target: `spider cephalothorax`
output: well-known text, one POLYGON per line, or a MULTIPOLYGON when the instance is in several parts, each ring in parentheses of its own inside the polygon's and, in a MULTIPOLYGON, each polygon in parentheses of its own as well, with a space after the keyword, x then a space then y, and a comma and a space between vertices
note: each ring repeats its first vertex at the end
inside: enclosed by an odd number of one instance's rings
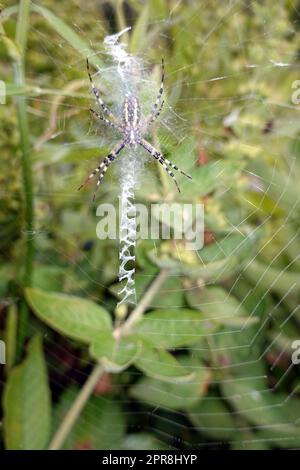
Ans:
MULTIPOLYGON (((170 168, 177 170, 187 177, 191 179, 191 176, 187 174, 167 159, 154 147, 146 140, 142 136, 156 119, 160 115, 164 102, 162 98, 164 82, 164 63, 162 59, 162 72, 161 85, 156 100, 148 117, 144 121, 142 118, 141 107, 139 97, 131 93, 126 93, 122 108, 121 123, 119 121, 101 99, 99 91, 95 86, 90 72, 88 59, 87 61, 87 69, 93 93, 98 104, 107 118, 101 115, 97 111, 90 109, 94 117, 99 119, 107 125, 121 133, 122 138, 110 152, 88 177, 85 182, 87 182, 100 172, 97 183, 97 188, 103 179, 110 164, 115 159, 125 146, 136 149, 139 144, 142 147, 158 161, 172 178, 176 185, 179 192, 181 192, 176 179, 170 168)), ((83 188, 84 182, 79 189, 83 188)))

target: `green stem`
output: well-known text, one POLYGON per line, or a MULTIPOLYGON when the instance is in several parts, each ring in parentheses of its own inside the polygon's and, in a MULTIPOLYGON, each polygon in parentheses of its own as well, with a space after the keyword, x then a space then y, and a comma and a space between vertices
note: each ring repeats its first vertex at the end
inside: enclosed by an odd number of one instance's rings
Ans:
POLYGON ((94 389, 100 378, 103 372, 103 367, 99 364, 94 367, 94 368, 72 405, 54 436, 49 445, 49 450, 56 450, 60 449, 76 421, 94 389))
MULTIPOLYGON (((16 102, 18 121, 20 132, 20 144, 22 156, 21 161, 23 180, 24 201, 25 209, 25 223, 26 237, 25 266, 23 284, 24 288, 30 286, 32 281, 32 271, 34 252, 34 241, 33 232, 34 228, 33 213, 33 190, 31 160, 31 150, 29 134, 29 128, 27 112, 27 104, 25 96, 17 96, 16 102)), ((16 32, 16 42, 19 48, 20 53, 20 57, 15 61, 13 69, 14 75, 14 81, 17 86, 25 86, 25 59, 27 44, 27 35, 29 22, 30 6, 30 0, 20 0, 19 11, 16 32)), ((21 325, 19 343, 21 346, 26 335, 28 322, 28 311, 26 306, 22 306, 21 310, 20 327, 21 325)))
MULTIPOLYGON (((33 190, 31 160, 31 149, 29 135, 29 127, 27 113, 27 105, 26 98, 20 96, 16 98, 17 111, 20 133, 20 143, 22 155, 22 166, 25 209, 25 223, 27 235, 26 242, 25 270, 24 277, 24 287, 31 286, 34 246, 34 239, 32 235, 34 225, 33 218, 33 190)), ((14 80, 17 86, 25 86, 25 58, 27 43, 27 35, 29 19, 30 5, 30 0, 21 0, 17 24, 16 37, 16 41, 20 49, 20 58, 14 63, 14 80)))
MULTIPOLYGON (((127 27, 126 20, 124 15, 124 11, 123 0, 118 0, 117 3, 116 7, 116 11, 117 23, 118 31, 122 31, 123 30, 127 27)), ((127 32, 122 35, 121 40, 122 41, 125 43, 129 42, 128 41, 128 34, 127 32)))
MULTIPOLYGON (((101 376, 103 373, 103 366, 99 364, 94 367, 86 382, 73 403, 51 441, 48 450, 57 450, 61 448, 76 421, 94 389, 101 376)), ((114 330, 114 337, 129 331, 133 324, 138 321, 161 286, 169 274, 169 270, 162 269, 151 285, 138 305, 132 312, 130 316, 123 326, 114 330)))
POLYGON ((165 269, 162 269, 147 290, 145 294, 124 324, 120 327, 119 331, 114 332, 115 336, 118 336, 118 334, 128 334, 135 323, 140 320, 140 319, 154 297, 159 290, 169 274, 169 270, 165 269))

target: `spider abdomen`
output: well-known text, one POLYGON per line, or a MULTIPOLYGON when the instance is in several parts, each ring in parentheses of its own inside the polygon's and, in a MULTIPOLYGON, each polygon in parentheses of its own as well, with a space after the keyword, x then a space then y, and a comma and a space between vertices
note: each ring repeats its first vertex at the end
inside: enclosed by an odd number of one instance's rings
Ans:
POLYGON ((136 96, 128 94, 125 99, 123 105, 123 111, 122 116, 123 120, 122 124, 123 128, 126 145, 127 145, 131 148, 135 148, 140 140, 141 122, 141 108, 139 99, 136 96))

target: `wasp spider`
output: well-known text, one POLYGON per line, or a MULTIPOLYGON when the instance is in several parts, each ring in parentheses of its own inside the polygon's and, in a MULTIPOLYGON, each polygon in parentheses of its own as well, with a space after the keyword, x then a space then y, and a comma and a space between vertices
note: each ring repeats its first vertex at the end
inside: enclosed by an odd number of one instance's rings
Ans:
POLYGON ((170 168, 178 171, 187 177, 193 179, 187 174, 167 159, 154 147, 146 140, 143 137, 150 125, 157 119, 161 112, 164 102, 162 99, 164 84, 164 62, 162 59, 162 72, 160 88, 155 102, 149 115, 144 119, 141 112, 141 106, 139 98, 133 94, 127 93, 122 106, 121 123, 115 116, 102 100, 99 92, 93 82, 88 59, 87 60, 87 70, 93 93, 98 104, 103 111, 104 117, 92 108, 90 111, 95 118, 103 121, 106 125, 121 133, 122 138, 87 178, 85 182, 80 186, 79 190, 92 178, 99 173, 97 184, 97 189, 102 181, 110 164, 116 159, 124 147, 136 149, 139 144, 142 147, 159 162, 174 181, 180 193, 180 189, 174 174, 170 168))

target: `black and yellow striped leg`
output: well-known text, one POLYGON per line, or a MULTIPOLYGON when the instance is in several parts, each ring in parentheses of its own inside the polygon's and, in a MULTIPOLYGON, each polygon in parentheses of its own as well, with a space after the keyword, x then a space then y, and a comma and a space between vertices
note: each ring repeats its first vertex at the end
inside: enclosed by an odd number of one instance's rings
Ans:
POLYGON ((140 143, 148 152, 156 152, 158 156, 160 156, 169 166, 177 171, 178 171, 185 176, 190 179, 192 179, 192 177, 188 174, 182 170, 166 158, 158 151, 148 142, 144 139, 142 139, 140 143), (146 146, 147 144, 147 148, 146 146))
POLYGON ((155 102, 150 113, 148 118, 146 119, 147 125, 148 125, 155 120, 158 116, 162 108, 163 104, 161 105, 157 115, 157 109, 161 98, 163 93, 164 85, 164 60, 162 57, 162 70, 161 83, 159 91, 155 102))
POLYGON ((121 130, 121 128, 117 125, 114 123, 113 123, 107 119, 102 116, 94 110, 91 108, 89 108, 90 112, 92 113, 94 117, 102 121, 110 127, 116 130, 122 131, 121 130))
POLYGON ((146 141, 146 140, 143 139, 138 143, 146 150, 162 165, 166 172, 170 175, 174 182, 179 192, 181 192, 178 183, 174 174, 168 167, 168 166, 162 154, 156 150, 153 146, 146 141))
POLYGON ((147 124, 147 127, 151 125, 159 116, 162 110, 163 106, 165 102, 164 99, 161 103, 159 108, 152 118, 147 124))
POLYGON ((112 112, 110 110, 101 99, 100 94, 98 90, 94 84, 91 74, 89 64, 88 58, 86 62, 87 64, 87 70, 88 74, 92 89, 92 91, 95 96, 98 103, 106 114, 114 121, 116 121, 116 119, 112 112))
POLYGON ((165 162, 171 167, 174 169, 178 171, 185 176, 190 179, 192 179, 192 178, 189 174, 185 173, 185 172, 175 165, 170 161, 167 158, 163 157, 165 162))
POLYGON ((169 169, 167 166, 168 165, 172 168, 178 171, 190 179, 192 179, 192 177, 179 168, 167 159, 147 141, 145 139, 141 139, 139 142, 142 147, 146 150, 160 162, 168 173, 174 180, 175 183, 178 188, 179 192, 180 192, 176 179, 174 175, 169 169))
MULTIPOLYGON (((96 174, 100 172, 100 174, 97 183, 97 189, 104 177, 109 166, 115 159, 124 147, 125 145, 124 141, 122 141, 117 144, 112 150, 104 159, 86 179, 85 182, 77 189, 79 190, 93 178, 96 174)), ((93 199, 94 200, 95 198, 95 194, 94 192, 93 199)))

